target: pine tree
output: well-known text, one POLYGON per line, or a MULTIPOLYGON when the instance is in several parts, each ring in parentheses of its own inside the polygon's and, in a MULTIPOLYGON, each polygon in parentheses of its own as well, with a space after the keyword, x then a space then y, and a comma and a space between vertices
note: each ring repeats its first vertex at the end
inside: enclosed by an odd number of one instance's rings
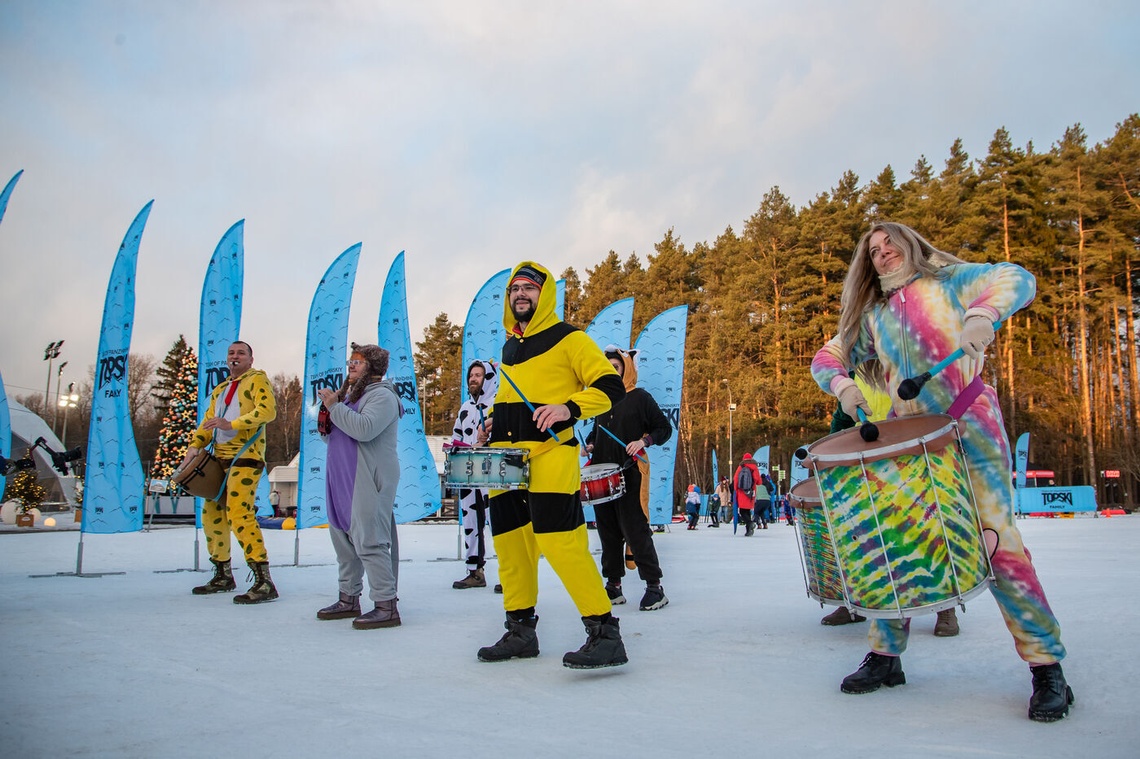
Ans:
POLYGON ((197 387, 198 361, 194 351, 181 334, 156 372, 160 378, 152 390, 152 396, 157 399, 162 421, 158 444, 150 474, 154 479, 169 479, 185 455, 192 434, 197 426, 197 387))
POLYGON ((440 313, 432 324, 424 329, 424 340, 415 344, 414 360, 416 376, 421 384, 420 402, 422 407, 424 428, 427 435, 445 435, 451 432, 460 404, 460 383, 466 381, 465 368, 461 366, 462 356, 462 328, 451 323, 446 313, 440 313))

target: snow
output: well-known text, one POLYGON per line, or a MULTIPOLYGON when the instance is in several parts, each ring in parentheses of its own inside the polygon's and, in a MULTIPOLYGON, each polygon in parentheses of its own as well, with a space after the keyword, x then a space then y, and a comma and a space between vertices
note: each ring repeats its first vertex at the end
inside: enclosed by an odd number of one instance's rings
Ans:
MULTIPOLYGON (((502 635, 502 597, 492 593, 496 563, 488 563, 488 589, 455 591, 449 585, 461 576, 455 524, 401 525, 400 628, 356 632, 349 621, 316 621, 315 611, 336 597, 336 568, 329 540, 321 529, 300 532, 299 566, 293 566, 295 532, 265 531, 280 600, 258 606, 235 606, 231 594, 197 598, 188 591, 208 575, 180 570, 193 566, 195 529, 171 526, 137 533, 83 536, 83 572, 123 572, 96 577, 67 576, 76 569, 79 532, 4 529, 0 537, 0 637, 3 654, 0 706, 0 755, 7 757, 111 756, 122 757, 311 757, 351 755, 453 757, 548 756, 689 757, 697 755, 843 756, 1134 757, 1140 754, 1140 728, 1131 699, 1140 677, 1137 650, 1140 517, 1019 520, 1071 652, 1063 665, 1077 700, 1068 719, 1050 725, 1026 719, 1031 680, 988 592, 971 600, 959 615, 962 635, 948 639, 932 637, 933 615, 916 618, 904 663, 907 685, 858 696, 839 693, 839 680, 858 666, 867 650, 865 623, 830 629, 818 621, 828 611, 806 597, 792 528, 778 524, 747 539, 723 527, 657 534, 670 606, 651 613, 635 609, 644 585, 634 576, 624 582, 632 604, 616 608, 631 663, 623 667, 583 672, 562 668, 561 655, 585 640, 579 617, 547 563, 542 563, 538 659, 479 663, 474 652, 502 635)), ((245 571, 238 571, 239 591, 247 587, 245 571)), ((202 537, 199 562, 208 566, 202 537)))

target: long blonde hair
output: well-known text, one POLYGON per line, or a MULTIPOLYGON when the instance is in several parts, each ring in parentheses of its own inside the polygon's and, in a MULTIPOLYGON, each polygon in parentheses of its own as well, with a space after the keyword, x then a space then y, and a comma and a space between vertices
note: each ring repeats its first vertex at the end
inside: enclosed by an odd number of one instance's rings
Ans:
POLYGON ((838 337, 844 356, 849 354, 858 337, 862 316, 877 303, 886 301, 886 295, 883 291, 869 251, 871 235, 880 231, 886 233, 892 243, 898 247, 904 256, 904 266, 923 276, 939 276, 941 269, 949 264, 966 262, 956 256, 936 248, 911 227, 895 222, 876 222, 860 239, 855 249, 842 291, 838 337))

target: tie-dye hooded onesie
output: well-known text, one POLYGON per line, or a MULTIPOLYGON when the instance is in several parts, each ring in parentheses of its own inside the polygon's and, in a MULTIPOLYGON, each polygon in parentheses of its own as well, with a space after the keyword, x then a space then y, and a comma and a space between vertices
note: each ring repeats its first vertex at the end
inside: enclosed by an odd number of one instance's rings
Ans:
MULTIPOLYGON (((833 381, 867 359, 880 360, 891 395, 893 413, 898 416, 945 412, 962 391, 981 373, 982 361, 964 357, 933 377, 914 400, 902 401, 896 392, 902 380, 922 373, 956 350, 967 311, 1001 322, 1031 302, 1035 294, 1035 279, 1028 271, 1011 263, 991 264, 953 264, 941 269, 937 276, 920 276, 890 295, 886 302, 878 301, 863 316, 858 337, 848 355, 843 355, 837 337, 826 344, 815 356, 811 369, 819 386, 831 394, 833 381)), ((991 588, 1021 658, 1032 665, 1058 662, 1065 656, 1058 623, 1053 615, 1013 517, 1012 463, 1009 443, 995 389, 987 386, 959 419, 964 451, 983 527, 998 539, 991 561, 996 581, 991 588)), ((868 633, 872 651, 896 656, 906 650, 909 620, 874 620, 868 633)))

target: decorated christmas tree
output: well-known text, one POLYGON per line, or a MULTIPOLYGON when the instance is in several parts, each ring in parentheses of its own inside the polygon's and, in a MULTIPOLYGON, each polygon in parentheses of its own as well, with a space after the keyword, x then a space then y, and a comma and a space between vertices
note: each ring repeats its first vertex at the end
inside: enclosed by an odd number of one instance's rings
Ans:
MULTIPOLYGON (((25 468, 20 470, 13 476, 8 478, 3 498, 5 502, 11 500, 19 502, 19 511, 23 512, 39 506, 47 494, 46 488, 39 483, 38 475, 33 463, 32 468, 25 468)), ((30 462, 34 462, 30 448, 22 459, 30 462)))
POLYGON ((198 361, 194 351, 181 334, 156 372, 160 378, 152 391, 152 396, 156 399, 163 420, 154 462, 150 472, 151 478, 168 480, 184 457, 191 436, 197 426, 197 391, 198 361))

